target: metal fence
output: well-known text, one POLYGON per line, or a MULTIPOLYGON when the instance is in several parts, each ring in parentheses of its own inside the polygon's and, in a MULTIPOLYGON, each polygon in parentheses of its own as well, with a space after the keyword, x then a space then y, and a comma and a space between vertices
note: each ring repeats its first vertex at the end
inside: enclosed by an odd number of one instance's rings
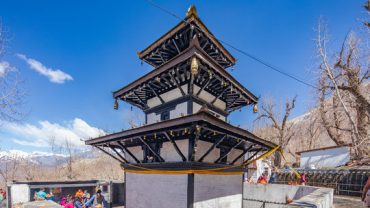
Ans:
MULTIPOLYGON (((334 194, 338 195, 342 195, 353 196, 361 197, 363 188, 367 180, 370 175, 370 169, 360 169, 342 170, 333 169, 329 170, 299 170, 298 173, 305 173, 308 179, 307 185, 314 186, 332 188, 334 189, 334 194)), ((285 173, 284 171, 280 173, 279 172, 278 183, 283 184, 288 184, 297 179, 293 174, 287 171, 285 173)))

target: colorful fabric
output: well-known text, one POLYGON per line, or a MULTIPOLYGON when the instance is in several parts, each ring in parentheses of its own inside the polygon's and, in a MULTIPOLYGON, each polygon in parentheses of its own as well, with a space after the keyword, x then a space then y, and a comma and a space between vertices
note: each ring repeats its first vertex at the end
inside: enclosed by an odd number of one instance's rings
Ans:
POLYGON ((74 207, 73 203, 70 202, 66 204, 65 203, 64 208, 74 208, 74 207))
POLYGON ((76 192, 75 196, 76 198, 80 198, 83 197, 84 193, 84 192, 81 191, 83 190, 80 190, 76 192))
POLYGON ((40 198, 45 199, 47 195, 44 191, 39 191, 38 193, 37 191, 37 196, 40 198))
POLYGON ((75 207, 78 208, 83 208, 84 206, 84 205, 80 200, 76 200, 74 204, 75 207))
POLYGON ((260 176, 257 181, 258 184, 267 184, 267 180, 265 176, 260 176))

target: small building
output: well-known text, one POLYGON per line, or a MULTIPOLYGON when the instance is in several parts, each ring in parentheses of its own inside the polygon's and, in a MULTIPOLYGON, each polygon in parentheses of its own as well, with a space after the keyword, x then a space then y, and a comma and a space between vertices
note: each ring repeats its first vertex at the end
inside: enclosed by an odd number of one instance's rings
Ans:
POLYGON ((341 146, 333 146, 315 149, 313 149, 305 151, 298 152, 296 153, 300 155, 300 168, 307 168, 311 169, 324 168, 332 168, 344 165, 348 162, 350 161, 350 153, 351 149, 350 145, 343 145, 341 146))
POLYGON ((108 203, 109 207, 120 206, 124 204, 124 182, 109 181, 91 180, 86 181, 43 181, 33 182, 13 181, 7 185, 7 202, 8 208, 12 208, 12 205, 19 204, 27 203, 35 200, 33 194, 43 188, 48 193, 52 192, 54 196, 53 201, 60 203, 61 198, 67 196, 68 194, 73 196, 77 191, 78 189, 87 190, 91 194, 95 193, 96 188, 100 188, 104 197, 108 203))

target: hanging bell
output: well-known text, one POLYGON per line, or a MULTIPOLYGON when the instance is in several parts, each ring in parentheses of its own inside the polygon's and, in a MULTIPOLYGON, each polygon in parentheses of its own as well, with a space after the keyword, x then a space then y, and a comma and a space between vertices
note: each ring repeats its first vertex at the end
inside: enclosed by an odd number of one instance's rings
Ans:
POLYGON ((118 110, 119 106, 117 99, 115 99, 114 104, 114 109, 117 110, 118 110))
POLYGON ((254 104, 253 109, 253 113, 257 113, 258 112, 258 108, 257 104, 254 104))
POLYGON ((199 69, 198 61, 196 57, 193 57, 191 63, 191 74, 195 76, 196 75, 198 74, 198 67, 199 69))

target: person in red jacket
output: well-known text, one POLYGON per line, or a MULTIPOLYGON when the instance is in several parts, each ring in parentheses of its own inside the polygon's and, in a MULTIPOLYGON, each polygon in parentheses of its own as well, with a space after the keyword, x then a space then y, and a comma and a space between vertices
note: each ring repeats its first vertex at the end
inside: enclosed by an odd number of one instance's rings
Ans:
POLYGON ((305 174, 306 173, 302 173, 300 176, 300 185, 301 185, 305 186, 307 182, 307 178, 305 174))

